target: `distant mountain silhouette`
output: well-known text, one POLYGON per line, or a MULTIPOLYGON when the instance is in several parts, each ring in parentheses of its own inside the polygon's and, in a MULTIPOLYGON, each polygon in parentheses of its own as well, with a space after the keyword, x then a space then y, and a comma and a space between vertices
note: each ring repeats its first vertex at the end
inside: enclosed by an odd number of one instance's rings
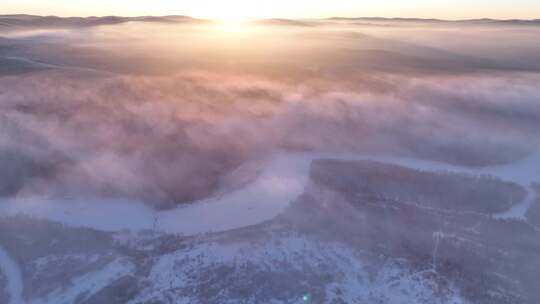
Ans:
POLYGON ((3 27, 85 27, 103 25, 117 24, 134 21, 141 22, 172 23, 192 23, 209 22, 206 20, 193 18, 186 16, 151 16, 129 17, 112 16, 96 17, 69 17, 43 16, 27 15, 22 14, 18 15, 0 15, 0 28, 3 27))
MULTIPOLYGON (((181 15, 159 16, 146 16, 130 17, 114 16, 92 17, 71 17, 43 16, 20 14, 12 15, 0 15, 0 28, 13 27, 39 27, 43 28, 52 27, 89 27, 93 26, 117 24, 129 22, 181 23, 207 23, 213 21, 206 19, 199 19, 181 15)), ((485 18, 481 19, 454 20, 411 18, 357 17, 349 18, 347 17, 333 17, 324 19, 286 19, 282 18, 262 19, 253 21, 253 24, 283 26, 300 26, 304 27, 321 25, 324 22, 346 22, 358 25, 390 25, 393 23, 417 23, 471 25, 494 25, 517 26, 533 26, 540 25, 540 19, 523 20, 517 19, 502 20, 485 18)))
POLYGON ((395 18, 373 17, 354 17, 350 18, 346 17, 331 17, 324 20, 331 21, 360 22, 368 23, 385 22, 387 23, 391 22, 408 23, 426 23, 457 24, 466 24, 489 25, 540 25, 540 19, 532 19, 528 20, 516 19, 504 19, 506 20, 485 18, 479 19, 450 20, 427 18, 395 18))

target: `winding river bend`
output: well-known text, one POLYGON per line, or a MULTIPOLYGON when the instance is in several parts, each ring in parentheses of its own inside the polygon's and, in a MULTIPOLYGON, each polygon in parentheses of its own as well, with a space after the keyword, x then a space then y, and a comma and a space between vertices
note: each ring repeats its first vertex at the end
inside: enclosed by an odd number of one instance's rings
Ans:
POLYGON ((312 160, 325 158, 343 160, 372 160, 424 171, 462 173, 472 175, 489 175, 518 184, 528 190, 525 201, 516 204, 509 210, 494 217, 503 220, 525 220, 525 214, 535 199, 535 192, 531 186, 531 182, 540 181, 540 153, 536 153, 523 160, 510 164, 480 168, 461 167, 440 162, 400 157, 391 157, 336 153, 281 153, 263 162, 259 174, 248 184, 233 191, 188 205, 165 211, 157 211, 139 202, 101 199, 97 200, 49 200, 41 198, 11 199, 0 201, 0 216, 9 216, 23 214, 28 216, 62 223, 68 226, 93 228, 98 230, 113 231, 129 230, 133 231, 152 230, 185 235, 192 235, 209 232, 218 232, 250 226, 272 219, 288 207, 304 190, 309 178, 309 170, 312 160))
POLYGON ((9 300, 8 304, 23 304, 24 302, 22 294, 23 292, 23 283, 22 276, 19 265, 15 262, 0 244, 0 271, 6 276, 7 280, 7 290, 9 294, 9 300))

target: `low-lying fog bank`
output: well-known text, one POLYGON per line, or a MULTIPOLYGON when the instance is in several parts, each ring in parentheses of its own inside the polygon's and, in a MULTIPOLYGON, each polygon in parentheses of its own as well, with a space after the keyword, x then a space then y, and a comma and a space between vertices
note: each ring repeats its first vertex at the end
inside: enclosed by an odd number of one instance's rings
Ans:
POLYGON ((115 25, 61 26, 41 28, 36 26, 0 30, 0 84, 0 196, 9 197, 36 195, 57 198, 103 198, 139 200, 163 210, 218 194, 229 182, 227 176, 245 163, 262 161, 280 151, 332 151, 407 157, 472 167, 479 167, 515 162, 538 150, 540 121, 539 100, 540 43, 536 39, 540 30, 534 23, 520 26, 490 25, 418 22, 407 20, 378 20, 392 26, 365 26, 354 20, 314 21, 320 26, 300 26, 275 21, 230 28, 227 24, 180 22, 121 22, 115 25))

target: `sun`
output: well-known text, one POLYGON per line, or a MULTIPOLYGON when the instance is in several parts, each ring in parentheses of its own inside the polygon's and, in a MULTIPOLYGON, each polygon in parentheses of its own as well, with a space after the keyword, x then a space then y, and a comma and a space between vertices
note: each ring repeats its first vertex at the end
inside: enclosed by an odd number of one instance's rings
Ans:
MULTIPOLYGON (((292 18, 304 16, 313 14, 313 7, 319 7, 313 4, 324 0, 297 0, 293 1, 287 0, 262 1, 248 0, 198 0, 194 1, 188 0, 154 0, 155 4, 150 6, 146 1, 131 1, 129 5, 124 5, 131 11, 130 15, 184 15, 192 17, 217 21, 236 22, 258 19, 279 18, 292 18), (147 9, 149 5, 152 9, 147 9)), ((118 0, 114 3, 119 3, 126 4, 129 0, 118 0)), ((95 1, 107 1, 105 0, 92 0, 95 1)))
POLYGON ((261 5, 257 5, 257 1, 246 1, 238 0, 233 2, 225 1, 213 1, 211 5, 205 6, 204 10, 201 14, 204 18, 211 19, 216 30, 223 34, 235 36, 251 34, 257 29, 251 22, 257 19, 266 18, 268 11, 261 9, 261 5))
POLYGON ((227 1, 214 1, 205 6, 204 7, 204 11, 200 14, 216 21, 233 24, 236 23, 243 23, 251 20, 265 17, 265 14, 261 7, 256 5, 257 1, 235 1, 231 2, 227 1))
POLYGON ((217 20, 214 24, 215 29, 223 34, 234 35, 243 35, 250 34, 254 31, 255 27, 251 24, 248 19, 238 18, 231 18, 227 19, 223 19, 217 20))

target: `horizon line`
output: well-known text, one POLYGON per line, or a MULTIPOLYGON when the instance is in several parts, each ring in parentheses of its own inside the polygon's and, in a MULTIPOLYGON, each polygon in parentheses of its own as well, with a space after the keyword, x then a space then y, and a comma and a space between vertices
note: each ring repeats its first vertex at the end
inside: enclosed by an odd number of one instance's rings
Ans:
MULTIPOLYGON (((456 19, 417 17, 401 17, 395 16, 391 17, 373 16, 358 16, 354 17, 334 16, 330 16, 328 17, 318 17, 296 18, 276 17, 256 18, 246 18, 246 21, 254 20, 358 20, 362 19, 367 20, 383 20, 406 21, 427 21, 450 22, 479 21, 531 21, 536 22, 540 21, 540 16, 537 18, 522 19, 518 18, 505 18, 503 19, 487 17, 456 19)), ((124 18, 128 19, 143 18, 167 18, 176 17, 187 18, 197 20, 207 20, 211 21, 220 20, 219 18, 205 18, 179 14, 163 15, 135 15, 131 16, 119 15, 90 15, 86 16, 76 15, 69 16, 57 15, 41 15, 22 13, 1 13, 0 17, 30 17, 53 18, 65 19, 74 18, 88 19, 91 18, 124 18)))

